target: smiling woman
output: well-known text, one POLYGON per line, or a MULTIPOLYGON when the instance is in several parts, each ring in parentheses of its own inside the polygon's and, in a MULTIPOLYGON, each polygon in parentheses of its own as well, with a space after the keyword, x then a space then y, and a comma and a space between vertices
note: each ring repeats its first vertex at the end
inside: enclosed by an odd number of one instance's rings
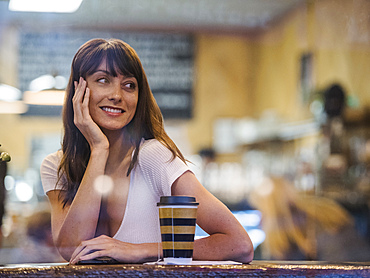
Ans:
POLYGON ((161 241, 158 210, 156 206, 161 196, 176 195, 194 196, 199 203, 197 223, 209 236, 194 241, 194 258, 202 260, 234 260, 246 263, 253 259, 253 246, 246 231, 227 208, 201 185, 189 168, 183 155, 164 130, 162 114, 149 87, 145 73, 137 54, 128 44, 116 39, 107 40, 93 39, 80 47, 72 62, 72 69, 63 110, 64 136, 61 150, 46 157, 41 166, 42 184, 52 206, 52 222, 54 242, 64 258, 74 264, 84 260, 108 256, 119 262, 141 262, 159 259, 161 241), (97 182, 103 180, 103 183, 97 186, 97 182))
MULTIPOLYGON (((107 130, 122 128, 128 124, 132 119, 135 113, 138 100, 138 87, 136 77, 128 77, 118 73, 114 73, 106 70, 108 66, 105 58, 96 71, 96 72, 86 77, 86 84, 91 94, 89 102, 89 109, 91 117, 102 129, 109 129, 107 130)), ((78 87, 76 82, 75 86, 78 87)))

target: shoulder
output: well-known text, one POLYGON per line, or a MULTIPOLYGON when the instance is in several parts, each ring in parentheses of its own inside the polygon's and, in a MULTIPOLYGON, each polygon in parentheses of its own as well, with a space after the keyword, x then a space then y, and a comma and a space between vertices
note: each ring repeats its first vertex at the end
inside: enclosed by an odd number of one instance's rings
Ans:
POLYGON ((172 158, 173 157, 172 153, 166 146, 156 139, 152 139, 148 140, 143 140, 143 141, 140 146, 139 156, 139 160, 146 159, 146 158, 159 157, 165 158, 167 160, 172 158))
POLYGON ((150 149, 165 148, 167 149, 161 142, 156 139, 151 139, 147 140, 142 140, 140 147, 140 151, 146 149, 150 149))
POLYGON ((142 142, 140 148, 138 156, 138 162, 139 166, 147 168, 148 167, 158 170, 160 168, 165 165, 174 167, 177 165, 186 165, 181 159, 173 154, 170 149, 166 147, 163 143, 155 139, 149 139, 151 140, 146 140, 142 142))
POLYGON ((41 164, 40 168, 40 172, 42 181, 50 180, 54 182, 55 182, 57 176, 58 170, 58 168, 60 164, 62 156, 62 152, 61 151, 57 151, 45 157, 41 164))
POLYGON ((61 151, 57 151, 57 152, 50 154, 44 158, 44 159, 41 164, 40 171, 41 179, 43 187, 45 193, 51 190, 56 189, 61 189, 62 187, 62 182, 65 182, 60 180, 58 184, 58 168, 62 157, 62 153, 61 151))
POLYGON ((43 172, 43 170, 53 169, 58 167, 61 161, 62 155, 62 151, 57 151, 46 156, 42 162, 41 165, 41 172, 43 172))
POLYGON ((171 187, 175 180, 179 178, 184 173, 189 170, 188 166, 177 156, 174 157, 171 151, 162 143, 155 139, 142 141, 138 156, 138 173, 141 173, 145 179, 147 183, 151 185, 155 192, 160 195, 171 195, 171 187))

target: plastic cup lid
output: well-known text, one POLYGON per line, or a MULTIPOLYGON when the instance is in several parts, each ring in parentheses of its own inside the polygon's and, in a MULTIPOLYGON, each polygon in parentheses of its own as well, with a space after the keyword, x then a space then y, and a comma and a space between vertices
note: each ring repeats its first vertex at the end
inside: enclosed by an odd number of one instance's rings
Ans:
POLYGON ((196 206, 200 204, 196 202, 196 198, 195 197, 185 196, 162 196, 160 197, 160 201, 161 202, 157 203, 157 206, 176 205, 191 205, 196 206))

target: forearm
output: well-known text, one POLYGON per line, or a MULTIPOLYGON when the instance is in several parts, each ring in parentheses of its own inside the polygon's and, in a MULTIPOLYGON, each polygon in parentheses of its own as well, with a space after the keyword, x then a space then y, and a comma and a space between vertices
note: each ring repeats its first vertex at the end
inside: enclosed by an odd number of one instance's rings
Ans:
POLYGON ((161 243, 146 243, 136 244, 124 242, 104 235, 103 235, 90 240, 84 241, 82 245, 78 247, 74 253, 73 257, 70 261, 71 264, 75 264, 82 260, 89 260, 94 259, 98 257, 103 257, 107 256, 112 258, 122 263, 142 263, 152 261, 156 261, 162 257, 162 250, 161 243))
POLYGON ((232 260, 244 263, 249 263, 253 258, 254 253, 252 244, 248 236, 244 237, 243 236, 238 239, 234 237, 225 234, 217 233, 194 241, 194 247, 193 256, 194 260, 232 260))
POLYGON ((159 242, 160 243, 147 243, 139 244, 140 248, 137 249, 138 251, 136 258, 137 259, 133 258, 135 260, 132 262, 136 262, 140 263, 145 262, 156 261, 163 257, 162 246, 163 245, 159 242))
POLYGON ((60 251, 64 258, 71 256, 75 248, 83 241, 94 237, 99 217, 102 195, 99 191, 95 190, 94 183, 97 177, 104 174, 105 161, 103 152, 92 152, 87 168, 78 190, 71 204, 68 208, 68 212, 60 228, 59 232, 56 230, 56 245, 60 251))

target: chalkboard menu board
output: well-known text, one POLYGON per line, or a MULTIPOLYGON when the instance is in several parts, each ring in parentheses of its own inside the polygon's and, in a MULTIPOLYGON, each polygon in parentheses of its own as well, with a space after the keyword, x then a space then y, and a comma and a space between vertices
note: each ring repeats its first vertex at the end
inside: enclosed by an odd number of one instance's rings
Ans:
MULTIPOLYGON (((74 55, 79 47, 88 40, 94 38, 118 38, 128 43, 137 51, 147 75, 150 86, 160 108, 165 118, 190 118, 192 114, 193 61, 194 55, 194 44, 192 35, 182 34, 154 33, 123 33, 101 32, 77 32, 47 32, 43 33, 27 32, 20 33, 19 59, 19 86, 22 91, 26 91, 31 81, 39 76, 47 74, 57 74, 69 78, 71 62, 74 55)), ((42 113, 40 107, 31 107, 28 114, 46 114, 55 113, 56 108, 44 108, 42 113)))

